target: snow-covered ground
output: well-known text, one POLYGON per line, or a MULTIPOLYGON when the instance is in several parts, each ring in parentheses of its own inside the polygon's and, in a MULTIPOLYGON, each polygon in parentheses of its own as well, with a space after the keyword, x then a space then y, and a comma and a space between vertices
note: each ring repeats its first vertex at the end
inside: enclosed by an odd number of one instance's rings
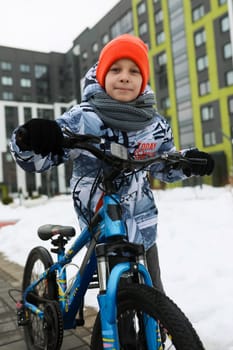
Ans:
MULTIPOLYGON (((233 258, 232 254, 233 246, 233 190, 229 188, 215 188, 209 186, 190 188, 179 188, 153 192, 159 207, 159 229, 158 242, 163 282, 167 293, 180 307, 190 319, 200 336, 207 350, 233 350, 233 258)), ((63 224, 72 225, 78 227, 70 196, 59 196, 37 205, 26 207, 22 205, 6 206, 0 205, 0 221, 18 219, 17 225, 0 228, 0 250, 9 259, 23 265, 30 249, 38 244, 50 247, 49 243, 41 241, 36 234, 37 227, 46 223, 63 224)), ((86 301, 87 304, 96 306, 94 291, 88 294, 86 301)))

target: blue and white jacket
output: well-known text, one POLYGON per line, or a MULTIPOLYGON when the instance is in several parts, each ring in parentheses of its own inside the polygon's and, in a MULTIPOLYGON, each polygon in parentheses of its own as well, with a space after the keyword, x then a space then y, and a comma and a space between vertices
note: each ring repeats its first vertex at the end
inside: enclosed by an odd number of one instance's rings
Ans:
MULTIPOLYGON (((89 97, 101 88, 95 79, 84 88, 83 101, 80 105, 75 106, 55 120, 63 128, 67 128, 73 132, 83 134, 93 134, 101 137, 105 139, 106 151, 110 150, 110 145, 111 141, 124 145, 127 147, 130 154, 138 159, 164 152, 171 152, 175 150, 171 128, 165 119, 155 111, 153 122, 143 130, 135 132, 123 132, 119 130, 114 130, 106 126, 94 111, 88 102, 89 97)), ((144 170, 117 181, 118 192, 121 197, 123 212, 123 216, 126 223, 129 241, 143 244, 146 250, 150 248, 154 243, 156 239, 157 227, 157 218, 158 212, 148 178, 148 172, 144 170)), ((73 171, 70 183, 73 192, 74 206, 78 216, 80 227, 84 228, 95 211, 96 206, 102 194, 101 186, 93 190, 93 186, 97 174, 101 166, 101 162, 89 152, 81 150, 67 150, 66 148, 62 162, 72 159, 73 163, 73 171)), ((18 165, 26 171, 33 172, 43 172, 54 166, 56 166, 62 161, 56 156, 49 155, 43 158, 32 151, 20 151, 15 141, 15 131, 12 136, 11 145, 11 149, 18 165)), ((181 170, 166 170, 162 164, 151 165, 149 170, 152 177, 156 178, 164 182, 173 182, 187 178, 181 170)), ((148 87, 144 93, 152 92, 148 87)))

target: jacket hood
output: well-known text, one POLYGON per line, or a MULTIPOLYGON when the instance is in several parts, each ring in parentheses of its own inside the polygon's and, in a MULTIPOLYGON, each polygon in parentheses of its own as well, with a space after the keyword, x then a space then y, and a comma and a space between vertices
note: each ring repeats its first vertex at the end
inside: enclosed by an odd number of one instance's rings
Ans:
POLYGON ((96 70, 98 63, 96 63, 88 70, 85 76, 84 87, 83 86, 82 102, 86 102, 95 94, 99 92, 103 92, 104 90, 100 85, 97 80, 96 75, 96 70))

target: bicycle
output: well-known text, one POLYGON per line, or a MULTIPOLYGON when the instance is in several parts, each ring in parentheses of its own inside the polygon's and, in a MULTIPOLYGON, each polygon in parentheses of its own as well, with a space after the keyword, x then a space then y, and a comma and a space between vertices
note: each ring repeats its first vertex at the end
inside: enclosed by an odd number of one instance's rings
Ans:
POLYGON ((84 298, 88 288, 94 281, 94 285, 99 288, 98 300, 99 310, 94 324, 91 342, 91 349, 96 350, 108 349, 113 350, 127 350, 131 349, 152 350, 171 349, 173 345, 177 350, 204 350, 202 343, 190 322, 176 304, 164 294, 152 286, 152 282, 146 266, 143 246, 127 241, 127 232, 121 214, 120 198, 116 191, 114 184, 114 179, 124 172, 128 173, 147 167, 156 162, 163 162, 168 166, 183 167, 188 166, 190 161, 203 162, 203 160, 194 159, 190 160, 184 157, 178 152, 161 154, 152 158, 140 160, 128 159, 127 151, 122 145, 112 144, 111 154, 106 154, 100 146, 103 141, 100 137, 89 135, 75 135, 67 130, 63 147, 83 149, 90 152, 110 167, 102 173, 103 195, 103 203, 93 217, 89 226, 83 230, 66 252, 65 246, 70 239, 75 236, 75 229, 69 226, 55 225, 44 225, 38 228, 38 236, 43 240, 51 240, 53 247, 50 251, 57 255, 57 261, 53 262, 52 256, 46 248, 39 246, 32 249, 28 256, 24 271, 22 287, 22 299, 17 307, 18 325, 24 327, 24 337, 28 350, 38 350, 42 349, 57 350, 61 349, 63 338, 63 330, 71 329, 84 325, 84 298), (73 257, 86 245, 86 253, 71 285, 67 284, 67 268, 72 262, 73 257))

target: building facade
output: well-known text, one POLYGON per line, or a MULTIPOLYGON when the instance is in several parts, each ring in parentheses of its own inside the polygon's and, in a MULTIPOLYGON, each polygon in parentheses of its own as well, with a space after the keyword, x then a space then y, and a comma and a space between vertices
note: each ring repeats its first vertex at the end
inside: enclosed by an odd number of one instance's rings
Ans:
POLYGON ((66 55, 58 53, 48 53, 50 54, 0 46, 0 131, 1 135, 0 142, 0 183, 7 185, 10 192, 16 192, 20 190, 25 193, 38 190, 44 193, 54 193, 60 191, 65 191, 68 185, 65 179, 65 167, 62 171, 61 168, 42 175, 25 173, 17 166, 11 156, 8 145, 12 132, 18 125, 23 123, 32 118, 39 118, 54 119, 54 116, 61 114, 72 104, 73 92, 72 81, 67 78, 67 71, 69 66, 66 55), (62 179, 58 185, 58 177, 62 179))
POLYGON ((110 40, 120 34, 132 33, 142 38, 148 44, 151 72, 150 83, 157 95, 157 108, 171 123, 177 148, 197 147, 214 155, 216 162, 216 168, 213 176, 205 180, 215 185, 225 185, 232 169, 233 109, 233 93, 232 24, 231 20, 232 0, 122 0, 111 10, 92 28, 87 28, 74 39, 72 47, 67 53, 44 53, 0 46, 0 126, 0 182, 7 184, 11 193, 21 190, 25 193, 39 190, 44 193, 66 192, 69 186, 70 165, 61 166, 44 174, 26 174, 16 166, 9 153, 8 142, 13 129, 33 117, 47 118, 52 119, 81 100, 83 82, 86 71, 97 61, 100 50, 110 40))
POLYGON ((232 120, 233 102, 232 25, 232 0, 169 0, 165 1, 157 0, 133 0, 132 4, 134 13, 135 33, 147 42, 150 48, 151 70, 152 74, 150 83, 156 92, 158 110, 170 120, 174 133, 177 148, 183 148, 195 146, 207 152, 212 153, 216 161, 216 166, 214 174, 210 180, 213 185, 225 185, 232 170, 232 150, 233 128, 232 120))
POLYGON ((39 118, 54 119, 76 103, 81 101, 81 89, 85 73, 97 59, 100 50, 110 39, 125 32, 133 32, 133 22, 131 0, 122 0, 111 11, 92 28, 87 28, 75 39, 69 51, 64 54, 55 52, 45 53, 0 46, 0 113, 1 117, 0 122, 0 183, 8 186, 9 192, 22 192, 29 195, 33 192, 45 193, 49 195, 67 192, 69 188, 69 180, 72 164, 62 165, 42 174, 26 173, 16 165, 10 154, 8 143, 13 130, 19 125, 32 118, 39 118))

